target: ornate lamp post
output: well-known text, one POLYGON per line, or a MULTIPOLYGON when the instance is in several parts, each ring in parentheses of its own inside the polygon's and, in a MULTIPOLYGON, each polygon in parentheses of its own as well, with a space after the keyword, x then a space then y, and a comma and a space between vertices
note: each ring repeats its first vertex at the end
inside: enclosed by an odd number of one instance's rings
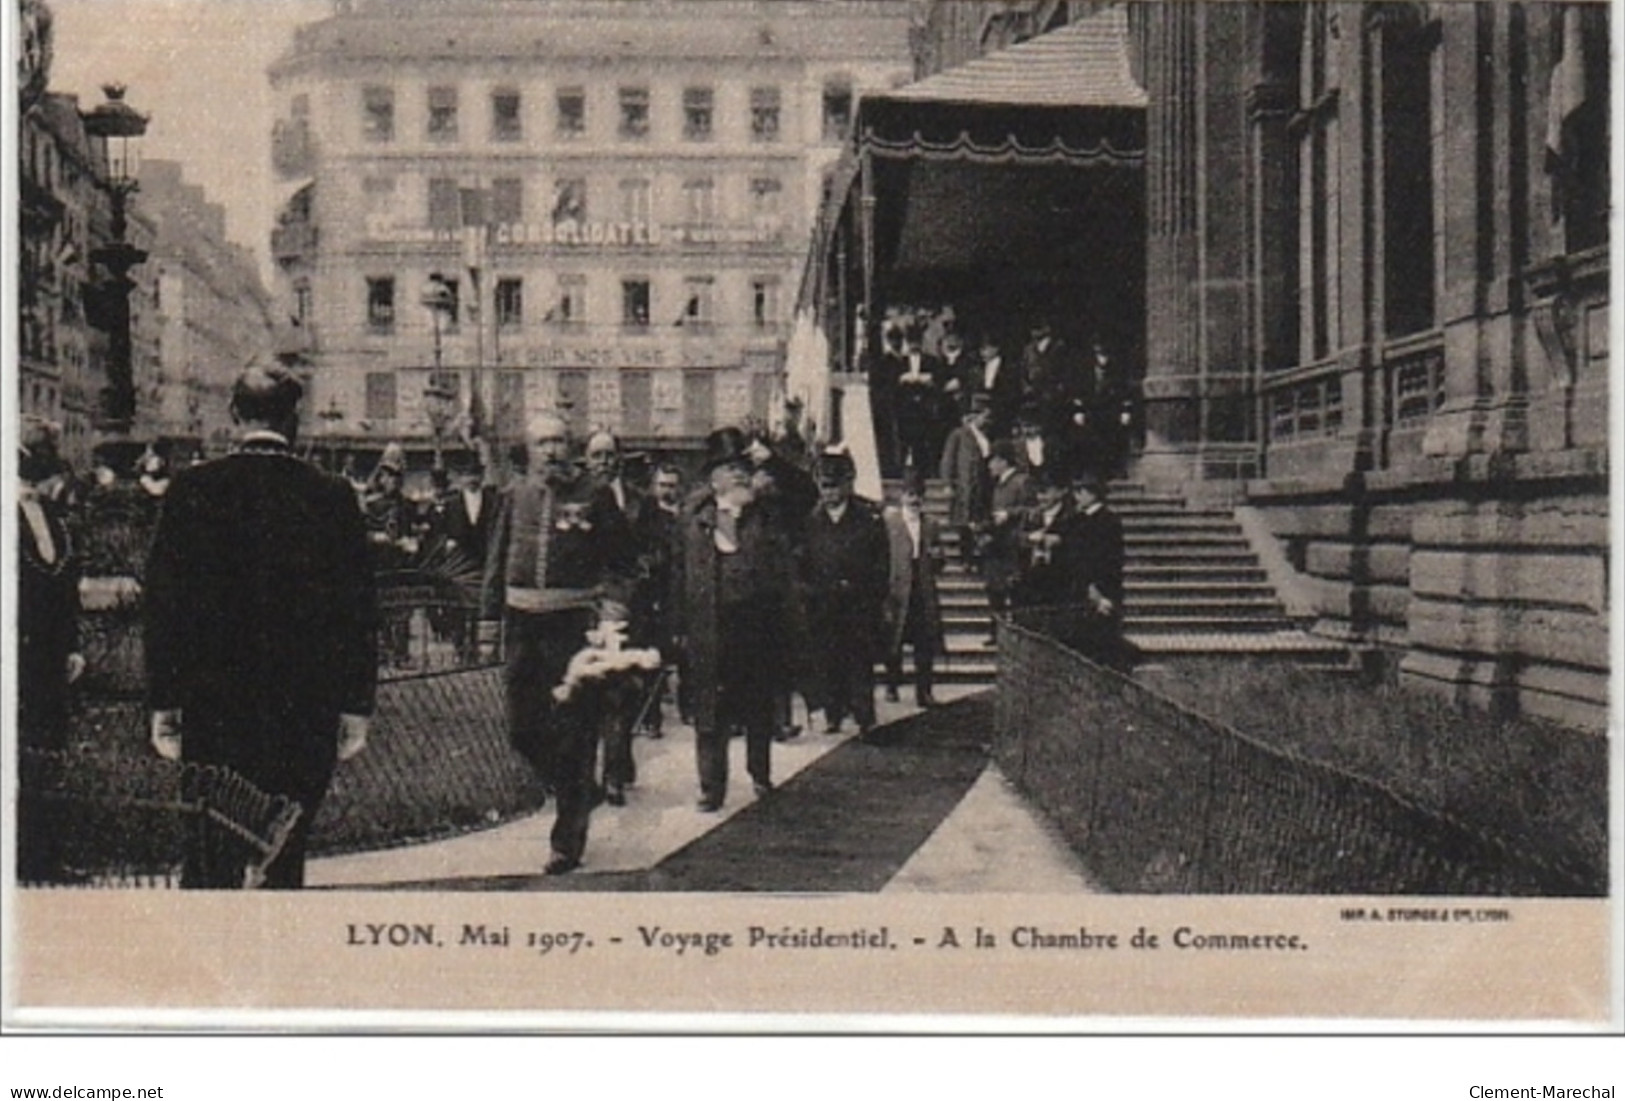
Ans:
POLYGON ((443 438, 457 412, 457 391, 443 372, 442 330, 443 318, 455 308, 455 298, 451 287, 438 275, 431 275, 423 291, 421 302, 431 313, 433 328, 433 371, 424 392, 425 408, 433 437, 433 459, 435 469, 443 469, 443 438))
POLYGON ((111 202, 110 242, 91 250, 91 259, 105 270, 105 278, 97 291, 100 327, 108 333, 107 382, 100 395, 99 426, 106 433, 127 434, 135 417, 137 398, 133 370, 130 295, 136 284, 129 278, 129 270, 147 260, 147 253, 126 241, 128 197, 139 189, 139 148, 149 120, 125 102, 123 84, 104 84, 105 101, 83 117, 94 157, 102 167, 111 202))

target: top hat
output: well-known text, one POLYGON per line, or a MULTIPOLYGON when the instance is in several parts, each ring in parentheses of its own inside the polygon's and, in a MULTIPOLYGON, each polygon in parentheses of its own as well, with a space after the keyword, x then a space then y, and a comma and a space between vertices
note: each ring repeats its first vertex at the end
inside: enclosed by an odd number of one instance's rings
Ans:
POLYGON ((985 392, 975 392, 970 397, 969 408, 971 412, 987 412, 992 410, 992 396, 985 392))
POLYGON ((850 455, 843 451, 822 453, 816 460, 814 471, 815 480, 820 485, 833 485, 854 480, 856 473, 855 463, 850 455))
POLYGON ((390 442, 384 449, 378 462, 378 470, 383 471, 392 471, 398 474, 403 473, 405 468, 405 454, 403 446, 397 442, 390 442))
POLYGON ((998 458, 1013 466, 1019 466, 1021 462, 1021 447, 1015 440, 1006 438, 993 441, 990 450, 990 458, 998 458))
POLYGON ((748 441, 743 431, 736 426, 726 426, 712 431, 705 439, 705 455, 702 470, 708 473, 721 466, 747 462, 746 450, 748 441))

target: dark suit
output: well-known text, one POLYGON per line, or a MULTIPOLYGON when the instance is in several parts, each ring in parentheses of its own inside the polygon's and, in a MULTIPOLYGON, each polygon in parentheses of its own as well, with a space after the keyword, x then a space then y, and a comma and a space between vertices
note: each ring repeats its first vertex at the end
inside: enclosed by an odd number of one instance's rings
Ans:
POLYGON ((1023 401, 1036 409, 1047 438, 1070 445, 1077 431, 1073 418, 1087 409, 1086 377, 1069 345, 1058 338, 1052 338, 1042 348, 1038 342, 1030 343, 1024 351, 1022 364, 1023 386, 1023 401))
POLYGON ((992 483, 988 525, 983 536, 982 566, 991 608, 996 615, 1002 613, 1009 608, 1011 593, 1020 575, 1022 556, 1019 539, 1028 511, 1034 503, 1034 494, 1028 475, 1017 468, 1003 480, 992 483))
POLYGON ((870 357, 867 367, 871 411, 881 474, 885 477, 895 477, 901 470, 898 410, 898 380, 908 365, 900 354, 883 351, 870 357))
POLYGON ((917 548, 909 533, 901 508, 889 508, 884 513, 889 545, 889 580, 884 615, 886 631, 886 660, 889 686, 895 689, 901 678, 903 646, 908 643, 912 650, 916 673, 916 688, 924 695, 932 690, 935 658, 946 650, 937 576, 943 562, 936 521, 923 513, 918 516, 919 542, 917 548))
POLYGON ((912 467, 926 475, 935 470, 939 459, 940 439, 937 429, 940 416, 941 362, 923 353, 915 352, 901 358, 896 391, 896 411, 899 463, 902 468, 912 467))
POLYGON ((734 522, 733 551, 725 553, 718 545, 719 510, 714 497, 706 496, 684 515, 679 527, 679 549, 673 571, 675 625, 686 644, 685 678, 696 731, 697 762, 702 798, 708 805, 721 806, 728 783, 728 742, 734 728, 742 728, 746 738, 748 771, 755 783, 769 786, 771 743, 776 730, 774 698, 788 683, 788 640, 783 624, 791 595, 793 562, 789 540, 758 504, 747 505, 734 522))
POLYGON ((627 602, 636 561, 630 532, 609 491, 579 473, 551 479, 530 475, 503 490, 488 552, 482 606, 485 618, 503 617, 506 654, 505 687, 509 739, 557 799, 557 813, 551 836, 554 854, 578 862, 586 845, 589 816, 596 796, 597 716, 585 714, 585 707, 556 707, 551 691, 563 681, 570 659, 586 645, 585 632, 594 625, 596 600, 603 595, 627 602))
MULTIPOLYGON (((471 569, 483 571, 499 504, 499 495, 495 486, 482 486, 476 494, 477 514, 471 514, 468 501, 460 489, 453 490, 441 498, 437 526, 439 536, 458 561, 471 569)), ((456 646, 461 661, 470 662, 476 658, 478 608, 449 607, 441 612, 438 625, 456 646)))
POLYGON ((20 744, 31 748, 60 749, 66 742, 68 723, 67 659, 77 648, 77 633, 80 611, 78 566, 58 504, 48 499, 36 498, 45 535, 37 539, 22 506, 18 508, 19 537, 17 607, 17 713, 20 744))
MULTIPOLYGON (((19 542, 16 607, 17 707, 19 747, 55 751, 66 748, 69 730, 69 689, 67 661, 76 650, 79 613, 79 568, 58 506, 51 500, 35 497, 43 535, 37 536, 22 506, 18 508, 19 542)), ((49 882, 60 876, 59 842, 62 832, 54 817, 58 810, 42 800, 29 798, 18 801, 16 868, 19 883, 49 882)), ((56 761, 43 767, 54 771, 56 761)))
POLYGON ((1097 503, 1092 509, 1076 513, 1071 522, 1067 540, 1069 547, 1068 559, 1074 574, 1074 601, 1089 609, 1076 623, 1076 635, 1068 640, 1086 655, 1103 664, 1124 668, 1133 664, 1133 651, 1123 640, 1125 548, 1121 519, 1103 503, 1097 503), (1096 606, 1100 597, 1110 602, 1110 611, 1103 611, 1096 606))
POLYGON ((811 514, 801 558, 800 573, 815 669, 813 697, 808 706, 825 711, 828 722, 833 726, 851 714, 865 729, 874 724, 873 669, 879 647, 883 604, 888 589, 889 543, 879 507, 870 501, 853 496, 837 524, 820 504, 811 514))
MULTIPOLYGON (((306 840, 335 767, 339 715, 372 713, 377 666, 375 597, 365 526, 350 485, 292 456, 284 444, 254 441, 230 456, 177 473, 166 496, 147 565, 145 650, 149 704, 154 711, 180 709, 183 760, 229 767, 266 792, 297 800, 304 811, 283 852, 266 870, 266 887, 301 887, 306 840)), ((189 866, 186 886, 231 887, 242 885, 229 871, 203 882, 189 866)))
POLYGON ((990 386, 987 378, 989 362, 978 356, 971 362, 967 362, 962 378, 964 408, 968 409, 971 398, 976 394, 985 394, 989 397, 991 420, 989 431, 992 436, 1005 435, 1013 424, 1021 403, 1022 389, 1021 366, 1001 356, 990 386))

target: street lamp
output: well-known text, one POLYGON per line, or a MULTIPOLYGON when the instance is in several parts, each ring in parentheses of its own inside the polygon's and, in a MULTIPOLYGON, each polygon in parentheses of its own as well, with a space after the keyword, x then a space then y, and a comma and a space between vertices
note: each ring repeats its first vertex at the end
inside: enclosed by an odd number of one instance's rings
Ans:
POLYGON ((433 328, 433 356, 434 368, 424 392, 425 409, 433 436, 434 469, 443 469, 443 438, 457 412, 457 392, 443 372, 442 328, 443 318, 457 307, 453 290, 440 274, 432 274, 425 286, 420 301, 431 312, 433 328))
POLYGON ((138 189, 140 142, 149 120, 124 101, 125 87, 119 83, 102 86, 107 99, 83 117, 85 130, 111 199, 110 242, 92 250, 90 258, 105 270, 106 278, 96 292, 100 307, 99 327, 108 333, 107 382, 101 393, 99 427, 110 434, 128 433, 136 412, 137 396, 134 382, 130 295, 136 284, 128 277, 131 269, 147 260, 147 252, 127 242, 127 200, 138 189))

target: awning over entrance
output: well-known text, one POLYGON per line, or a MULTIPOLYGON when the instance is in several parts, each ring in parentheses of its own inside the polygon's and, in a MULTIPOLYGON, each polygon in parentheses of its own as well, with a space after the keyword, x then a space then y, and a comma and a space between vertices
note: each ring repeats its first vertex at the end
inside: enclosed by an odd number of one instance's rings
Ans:
POLYGON ((1138 353, 1143 314, 1145 93, 1134 80, 1128 62, 1126 14, 1112 7, 1058 30, 899 89, 862 98, 851 147, 831 178, 802 300, 822 320, 835 364, 855 369, 885 306, 953 304, 963 328, 996 329, 1009 342, 1036 316, 1069 319, 1130 358, 1138 353))

